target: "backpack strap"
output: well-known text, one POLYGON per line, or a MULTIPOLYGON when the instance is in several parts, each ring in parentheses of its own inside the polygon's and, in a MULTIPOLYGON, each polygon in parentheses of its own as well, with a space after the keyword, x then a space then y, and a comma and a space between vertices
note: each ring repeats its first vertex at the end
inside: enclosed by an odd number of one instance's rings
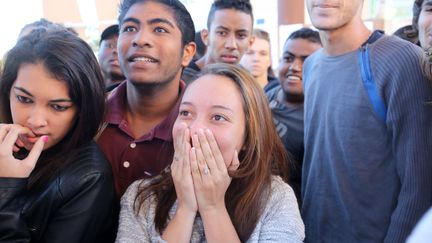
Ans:
POLYGON ((378 39, 384 34, 380 31, 375 31, 371 36, 366 43, 362 45, 360 49, 358 54, 358 58, 360 65, 360 70, 363 84, 368 94, 370 100, 372 104, 374 110, 378 116, 384 123, 386 122, 387 108, 378 91, 375 80, 373 76, 372 71, 370 64, 370 59, 369 55, 368 44, 372 43, 378 39))

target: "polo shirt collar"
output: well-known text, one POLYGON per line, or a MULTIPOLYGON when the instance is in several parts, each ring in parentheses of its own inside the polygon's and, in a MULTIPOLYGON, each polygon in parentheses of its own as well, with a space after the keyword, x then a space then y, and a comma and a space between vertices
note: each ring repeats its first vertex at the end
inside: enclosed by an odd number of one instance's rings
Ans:
MULTIPOLYGON (((116 88, 112 92, 109 97, 107 101, 107 105, 106 122, 113 125, 119 125, 126 122, 126 93, 127 81, 125 80, 116 88)), ((142 137, 148 137, 150 133, 154 137, 167 141, 172 141, 172 127, 178 115, 180 101, 185 89, 185 82, 181 80, 180 85, 179 91, 180 93, 179 98, 171 111, 166 118, 147 133, 142 137)), ((137 139, 140 140, 141 138, 137 139)))

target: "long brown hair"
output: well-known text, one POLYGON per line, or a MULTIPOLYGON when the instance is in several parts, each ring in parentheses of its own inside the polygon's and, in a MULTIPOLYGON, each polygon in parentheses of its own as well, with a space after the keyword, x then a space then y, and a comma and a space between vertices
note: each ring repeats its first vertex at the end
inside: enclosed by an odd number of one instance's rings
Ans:
MULTIPOLYGON (((261 88, 246 70, 236 65, 219 63, 209 65, 204 69, 201 76, 209 74, 222 76, 230 78, 237 86, 242 96, 246 122, 245 126, 246 136, 243 149, 239 154, 240 166, 235 172, 231 173, 232 181, 225 195, 226 206, 231 219, 241 240, 246 241, 253 231, 267 203, 270 193, 271 175, 280 175, 286 182, 288 177, 288 156, 274 126, 267 99, 261 88)), ((135 211, 138 215, 144 201, 150 196, 154 195, 157 201, 155 220, 155 226, 161 234, 167 223, 168 213, 176 199, 174 184, 169 170, 165 170, 158 178, 154 178, 150 184, 141 184, 135 202, 135 211)))

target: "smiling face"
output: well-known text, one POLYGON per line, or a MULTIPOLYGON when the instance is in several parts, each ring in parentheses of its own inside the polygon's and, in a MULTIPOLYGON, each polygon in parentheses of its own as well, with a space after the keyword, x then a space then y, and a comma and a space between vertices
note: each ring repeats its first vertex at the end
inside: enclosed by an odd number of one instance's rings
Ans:
POLYGON ((194 55, 194 48, 191 52, 188 46, 182 47, 182 35, 174 18, 173 10, 163 4, 152 1, 134 4, 127 12, 120 25, 120 33, 118 41, 119 61, 126 78, 133 83, 138 84, 159 84, 168 83, 174 80, 179 80, 182 70, 182 66, 186 66, 194 55))
POLYGON ((10 92, 10 106, 13 123, 29 128, 34 134, 23 137, 26 149, 29 150, 38 137, 45 135, 49 137, 44 149, 50 148, 62 140, 72 127, 76 113, 76 108, 69 95, 69 90, 65 81, 55 79, 46 69, 42 63, 36 64, 22 64, 18 72, 17 78, 14 83, 10 92))
POLYGON ((342 28, 350 23, 355 18, 361 19, 361 7, 364 0, 306 0, 308 10, 313 26, 320 30, 327 31, 336 30, 342 28))
POLYGON ((267 69, 271 66, 270 49, 270 43, 266 40, 259 38, 255 38, 254 42, 251 47, 250 47, 242 58, 241 63, 255 78, 264 76, 267 77, 267 69))
POLYGON ((186 90, 182 99, 180 107, 179 115, 173 127, 173 137, 175 138, 180 131, 183 122, 189 126, 191 134, 197 133, 199 129, 210 129, 214 135, 225 162, 228 166, 232 160, 235 150, 240 151, 244 144, 246 124, 245 123, 245 116, 241 94, 238 88, 233 81, 226 77, 218 75, 207 74, 194 81, 186 90))
POLYGON ((422 48, 426 49, 432 45, 432 0, 425 0, 422 5, 420 15, 419 14, 418 26, 419 40, 422 48))
POLYGON ((253 42, 252 33, 252 17, 246 13, 233 9, 222 9, 215 12, 214 17, 211 23, 209 30, 203 30, 202 35, 203 41, 207 47, 206 55, 207 59, 207 64, 214 63, 221 63, 238 64, 243 55, 253 42))
POLYGON ((303 64, 305 59, 310 55, 317 50, 321 48, 320 44, 312 42, 306 39, 297 38, 295 39, 288 39, 284 46, 282 59, 279 64, 278 69, 278 76, 283 90, 286 94, 293 95, 303 95, 302 70, 303 64))

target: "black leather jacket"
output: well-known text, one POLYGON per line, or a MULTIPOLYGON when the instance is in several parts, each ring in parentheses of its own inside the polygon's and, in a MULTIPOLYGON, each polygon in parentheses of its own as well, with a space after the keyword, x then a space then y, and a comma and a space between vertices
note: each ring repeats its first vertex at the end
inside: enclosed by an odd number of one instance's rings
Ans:
POLYGON ((15 178, 0 178, 0 242, 105 242, 112 242, 115 236, 116 228, 116 205, 111 168, 104 156, 95 143, 93 142, 82 146, 72 162, 60 172, 58 176, 42 189, 36 192, 27 191, 27 179, 15 178))

